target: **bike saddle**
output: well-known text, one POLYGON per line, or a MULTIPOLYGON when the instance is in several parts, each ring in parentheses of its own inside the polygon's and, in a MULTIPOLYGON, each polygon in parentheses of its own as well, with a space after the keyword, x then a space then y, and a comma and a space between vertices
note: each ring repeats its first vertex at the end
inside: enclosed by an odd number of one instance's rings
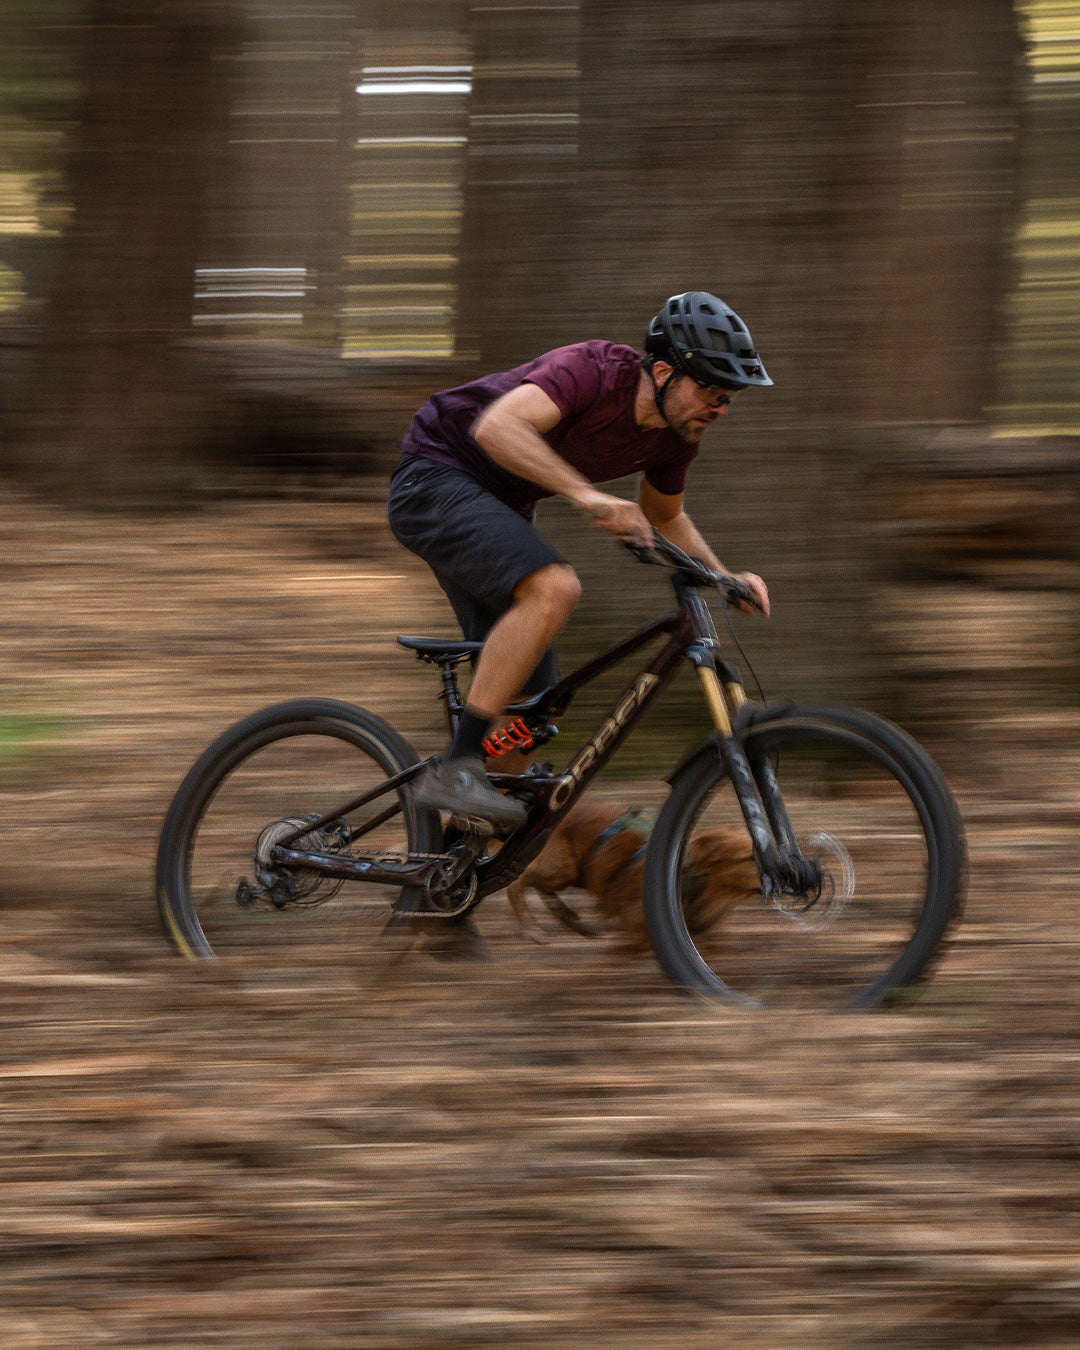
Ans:
POLYGON ((418 636, 398 635, 397 640, 398 644, 415 652, 423 660, 441 664, 445 662, 455 664, 479 653, 483 646, 482 641, 456 640, 418 636))

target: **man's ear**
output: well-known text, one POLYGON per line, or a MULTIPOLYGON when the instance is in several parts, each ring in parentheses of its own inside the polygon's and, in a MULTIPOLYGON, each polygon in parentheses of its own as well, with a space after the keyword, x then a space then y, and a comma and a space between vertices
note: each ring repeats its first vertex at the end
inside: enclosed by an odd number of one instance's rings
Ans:
POLYGON ((662 387, 668 379, 674 372, 674 367, 669 363, 659 358, 654 360, 651 368, 654 380, 658 387, 662 387))

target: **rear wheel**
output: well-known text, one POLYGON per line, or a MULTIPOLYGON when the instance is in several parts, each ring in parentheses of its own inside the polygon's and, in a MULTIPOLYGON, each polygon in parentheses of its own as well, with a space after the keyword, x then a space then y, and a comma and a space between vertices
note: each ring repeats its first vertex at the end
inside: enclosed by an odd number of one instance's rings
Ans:
POLYGON ((759 1003, 876 1004, 923 975, 961 905, 964 855, 962 826, 955 803, 937 768, 913 740, 889 722, 858 710, 793 708, 759 717, 739 736, 748 760, 772 765, 803 862, 782 893, 762 894, 742 813, 715 744, 695 757, 677 776, 652 836, 646 866, 646 913, 653 946, 666 973, 677 983, 706 995, 759 1003))
POLYGON ((408 743, 379 718, 364 710, 331 700, 298 700, 262 710, 229 729, 203 753, 181 784, 163 824, 157 856, 157 896, 164 927, 181 954, 193 959, 242 952, 259 953, 286 937, 292 944, 345 946, 372 939, 384 926, 399 888, 343 881, 309 870, 283 870, 274 861, 273 845, 330 812, 333 818, 297 840, 295 847, 333 854, 350 849, 397 855, 438 851, 441 836, 437 814, 416 810, 406 789, 393 790, 349 813, 333 814, 418 760, 408 743))

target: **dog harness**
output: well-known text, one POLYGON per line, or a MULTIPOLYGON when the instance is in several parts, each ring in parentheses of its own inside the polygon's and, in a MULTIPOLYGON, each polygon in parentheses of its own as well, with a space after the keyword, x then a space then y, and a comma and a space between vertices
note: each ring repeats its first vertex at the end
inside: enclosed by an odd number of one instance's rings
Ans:
MULTIPOLYGON (((595 839, 584 860, 584 866, 587 866, 597 852, 615 837, 629 829, 632 823, 640 817, 641 813, 637 808, 631 808, 611 822, 595 839)), ((622 872, 643 859, 647 850, 650 830, 645 828, 646 841, 629 859, 625 860, 617 871, 622 872)))
MULTIPOLYGON (((627 830, 642 814, 638 809, 632 808, 623 813, 602 830, 585 856, 583 867, 587 867, 596 853, 610 841, 627 830)), ((683 904, 694 904, 704 890, 702 877, 688 866, 683 869, 683 904)), ((645 858, 651 826, 647 824, 644 830, 646 839, 640 848, 620 865, 614 875, 618 876, 645 858)))

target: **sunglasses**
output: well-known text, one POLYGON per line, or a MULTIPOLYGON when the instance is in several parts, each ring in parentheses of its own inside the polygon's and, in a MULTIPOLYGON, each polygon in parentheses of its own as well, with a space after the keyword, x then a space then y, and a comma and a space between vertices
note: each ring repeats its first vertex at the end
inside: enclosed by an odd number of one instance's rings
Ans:
POLYGON ((695 380, 694 382, 702 399, 710 405, 717 408, 726 407, 741 390, 735 389, 726 389, 721 386, 705 383, 695 380))

